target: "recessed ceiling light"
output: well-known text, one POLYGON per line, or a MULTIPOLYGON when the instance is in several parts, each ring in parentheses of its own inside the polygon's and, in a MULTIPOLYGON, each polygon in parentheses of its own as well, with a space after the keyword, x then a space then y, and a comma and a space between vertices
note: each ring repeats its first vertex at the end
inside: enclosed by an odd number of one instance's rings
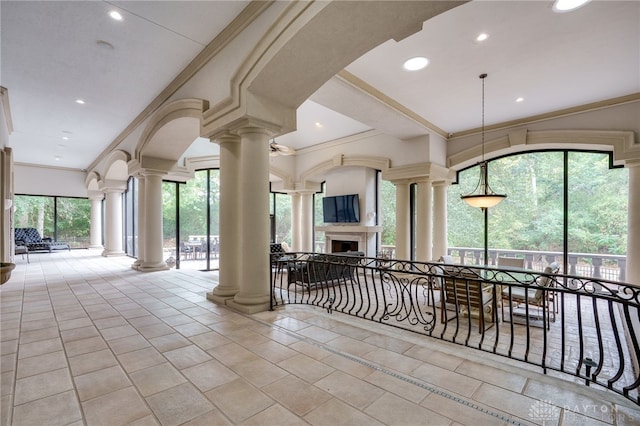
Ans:
POLYGON ((109 16, 113 19, 118 21, 122 21, 123 19, 122 15, 117 11, 113 10, 109 12, 109 16))
POLYGON ((523 102, 524 100, 524 98, 522 97, 517 97, 515 101, 519 103, 519 102, 523 102))
POLYGON ((583 6, 591 0, 556 0, 553 5, 553 12, 560 13, 572 11, 578 8, 583 6))
POLYGON ((402 68, 408 71, 415 71, 420 70, 424 68, 429 64, 429 60, 425 57, 414 57, 405 61, 402 68))
POLYGON ((489 38, 488 34, 484 33, 480 33, 476 38, 476 41, 480 42, 483 41, 484 41, 489 38))
POLYGON ((81 99, 76 99, 75 102, 79 104, 84 105, 85 103, 85 101, 81 99))
POLYGON ((318 128, 322 128, 323 127, 322 123, 318 122, 315 122, 315 126, 318 128))
POLYGON ((69 137, 65 136, 63 136, 62 139, 65 140, 69 140, 69 137))
POLYGON ((54 157, 56 161, 59 161, 62 157, 57 155, 54 157))

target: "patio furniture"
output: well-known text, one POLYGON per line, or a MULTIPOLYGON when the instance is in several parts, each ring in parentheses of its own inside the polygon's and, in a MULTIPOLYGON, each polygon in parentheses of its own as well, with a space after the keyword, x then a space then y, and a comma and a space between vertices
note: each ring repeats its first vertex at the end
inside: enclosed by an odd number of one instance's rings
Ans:
POLYGON ((69 243, 54 241, 48 237, 41 237, 40 234, 36 228, 27 227, 25 228, 15 228, 14 233, 14 238, 16 245, 25 245, 30 252, 42 251, 46 251, 50 253, 54 250, 70 250, 69 243))
POLYGON ((287 266, 288 270, 288 284, 297 284, 304 285, 308 287, 319 284, 339 284, 354 278, 356 267, 360 261, 364 256, 364 252, 339 252, 341 253, 321 254, 316 254, 309 256, 305 261, 296 261, 288 262, 287 266))
POLYGON ((529 319, 540 319, 540 316, 534 316, 530 314, 528 307, 533 306, 544 311, 541 313, 549 319, 552 313, 552 320, 546 322, 549 329, 551 321, 555 322, 556 316, 555 298, 553 292, 548 289, 555 286, 555 280, 554 275, 559 272, 559 265, 555 262, 548 265, 541 276, 537 278, 535 284, 527 287, 507 286, 502 289, 502 316, 504 321, 504 309, 505 303, 508 303, 512 313, 511 317, 521 315, 513 310, 525 305, 525 315, 529 315, 529 319))
POLYGON ((513 268, 524 268, 525 260, 524 258, 508 257, 498 257, 498 266, 500 267, 513 268))
POLYGON ((494 286, 483 282, 480 276, 466 272, 454 272, 447 268, 443 268, 444 272, 444 277, 442 281, 441 300, 441 322, 444 323, 456 318, 460 315, 478 316, 478 328, 480 333, 485 332, 487 320, 491 323, 489 328, 497 322, 497 313, 494 308, 494 286), (456 314, 450 318, 447 318, 446 311, 448 306, 453 309, 456 314))
POLYGON ((22 259, 24 259, 26 254, 27 263, 30 263, 29 254, 29 250, 27 246, 21 241, 17 242, 14 249, 14 254, 17 255, 19 254, 22 255, 22 259))

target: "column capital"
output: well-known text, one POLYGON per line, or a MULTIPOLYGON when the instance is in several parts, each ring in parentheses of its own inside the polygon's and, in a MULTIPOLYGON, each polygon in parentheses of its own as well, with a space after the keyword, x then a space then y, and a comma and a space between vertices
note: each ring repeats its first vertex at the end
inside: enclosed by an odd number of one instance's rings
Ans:
POLYGON ((104 198, 104 192, 96 190, 89 190, 88 193, 88 198, 92 201, 102 201, 104 198))
POLYGON ((240 136, 227 130, 224 130, 214 134, 210 138, 210 142, 220 145, 224 143, 240 143, 240 136))
POLYGON ((127 182, 125 181, 111 180, 107 179, 99 182, 99 190, 105 193, 120 193, 124 192, 127 188, 127 182))

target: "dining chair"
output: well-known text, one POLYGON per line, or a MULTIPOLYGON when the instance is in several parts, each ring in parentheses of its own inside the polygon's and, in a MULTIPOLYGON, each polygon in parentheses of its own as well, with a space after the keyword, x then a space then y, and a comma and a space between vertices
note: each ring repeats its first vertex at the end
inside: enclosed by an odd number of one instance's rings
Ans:
POLYGON ((496 323, 498 319, 493 305, 494 297, 492 286, 487 286, 478 275, 462 273, 450 273, 445 267, 444 277, 442 285, 441 300, 441 324, 456 318, 460 314, 466 314, 470 316, 477 315, 478 321, 478 331, 482 333, 496 323), (455 311, 455 315, 448 319, 445 311, 447 307, 455 311), (491 323, 487 328, 487 322, 491 323))
POLYGON ((498 257, 498 266, 510 268, 514 267, 517 268, 524 268, 525 263, 525 259, 523 258, 509 257, 498 257))

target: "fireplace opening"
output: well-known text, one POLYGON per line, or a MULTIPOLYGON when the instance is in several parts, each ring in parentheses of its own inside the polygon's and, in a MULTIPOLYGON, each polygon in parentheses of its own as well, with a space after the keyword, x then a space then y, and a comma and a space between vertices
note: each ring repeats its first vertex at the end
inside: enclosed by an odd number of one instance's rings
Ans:
POLYGON ((353 251, 358 251, 358 241, 333 240, 331 242, 331 252, 333 253, 353 251))

